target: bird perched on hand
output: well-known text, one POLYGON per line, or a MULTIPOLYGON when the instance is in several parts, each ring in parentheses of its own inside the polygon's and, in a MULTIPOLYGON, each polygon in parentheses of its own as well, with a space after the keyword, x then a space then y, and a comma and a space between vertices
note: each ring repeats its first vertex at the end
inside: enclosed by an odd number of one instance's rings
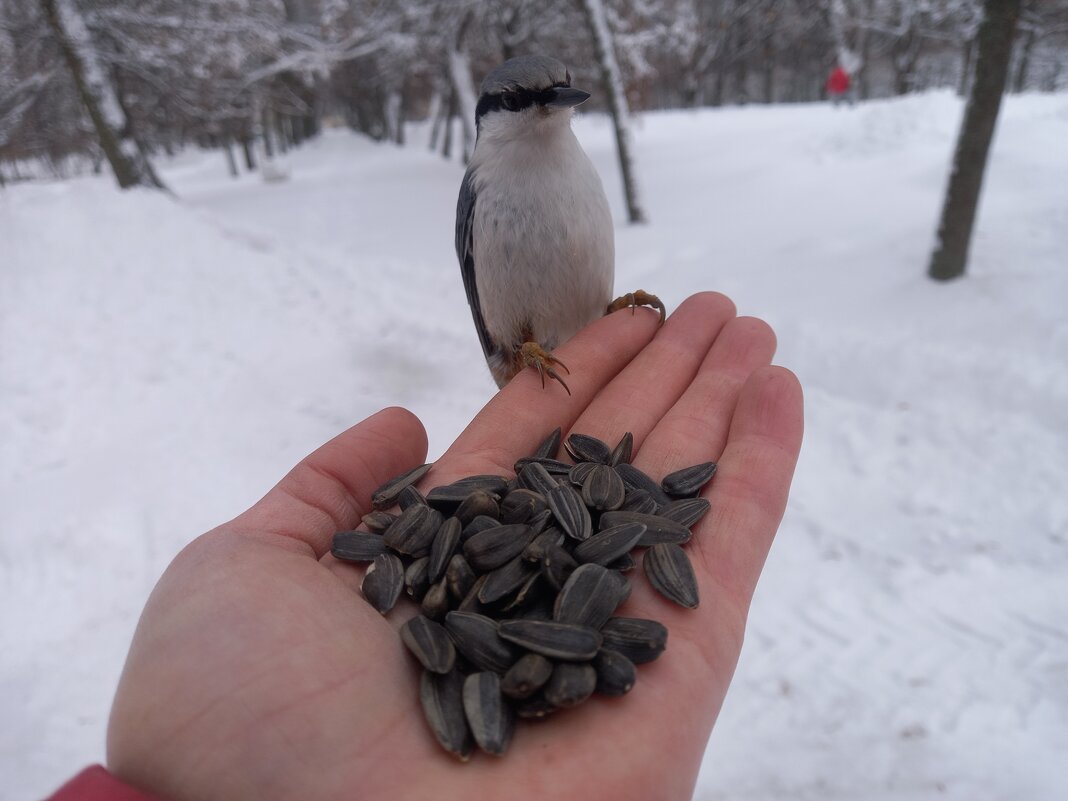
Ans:
POLYGON ((570 391, 556 368, 568 369, 550 351, 607 311, 643 303, 665 310, 658 299, 640 290, 611 303, 614 277, 614 232, 611 213, 599 175, 570 128, 572 110, 591 96, 571 86, 570 74, 560 61, 546 56, 524 56, 508 60, 483 79, 476 111, 476 143, 458 197, 455 242, 467 297, 486 359, 498 386, 503 386, 527 365, 537 368, 544 384, 546 374, 570 391))

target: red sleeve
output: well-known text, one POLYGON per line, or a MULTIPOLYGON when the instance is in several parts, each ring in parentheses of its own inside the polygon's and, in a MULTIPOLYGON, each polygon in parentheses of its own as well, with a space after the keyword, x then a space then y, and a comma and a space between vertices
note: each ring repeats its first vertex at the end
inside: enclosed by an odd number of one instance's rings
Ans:
POLYGON ((155 798, 125 784, 108 772, 103 766, 95 765, 85 769, 49 797, 46 801, 160 801, 155 798))

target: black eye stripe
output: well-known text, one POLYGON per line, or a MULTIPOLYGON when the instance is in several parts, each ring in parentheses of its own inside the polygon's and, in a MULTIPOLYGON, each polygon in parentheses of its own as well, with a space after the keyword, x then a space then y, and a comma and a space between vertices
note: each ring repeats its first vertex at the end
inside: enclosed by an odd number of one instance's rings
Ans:
POLYGON ((566 88, 570 87, 570 81, 555 83, 549 90, 537 91, 521 88, 495 94, 485 95, 480 98, 476 108, 476 121, 481 119, 483 115, 492 111, 501 110, 517 112, 536 104, 543 105, 552 100, 555 95, 554 90, 558 88, 566 88), (506 106, 506 97, 511 98, 506 106))

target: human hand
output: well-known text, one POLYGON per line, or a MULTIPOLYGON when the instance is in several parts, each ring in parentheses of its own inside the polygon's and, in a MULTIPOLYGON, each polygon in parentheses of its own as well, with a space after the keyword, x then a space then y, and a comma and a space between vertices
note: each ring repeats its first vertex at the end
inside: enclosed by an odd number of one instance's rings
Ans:
POLYGON ((426 459, 426 434, 416 417, 399 408, 386 409, 346 431, 306 458, 248 512, 193 541, 170 565, 145 606, 117 692, 108 732, 108 767, 116 776, 161 798, 194 800, 349 799, 609 798, 615 801, 690 798, 706 744, 739 656, 750 599, 785 506, 802 434, 801 389, 791 372, 769 365, 775 346, 773 332, 759 320, 736 317, 730 300, 711 292, 689 298, 660 328, 649 310, 616 312, 592 324, 555 352, 572 370, 571 397, 552 386, 543 390, 533 370, 519 375, 486 405, 421 483, 430 488, 476 473, 510 474, 515 459, 528 454, 556 426, 615 442, 626 430, 634 433, 635 465, 654 477, 706 460, 719 461, 718 474, 703 493, 713 504, 687 547, 700 584, 701 606, 691 612, 668 603, 639 578, 618 614, 659 619, 669 628, 668 649, 658 661, 640 666, 636 687, 624 698, 594 697, 581 706, 519 728, 508 754, 498 760, 479 753, 465 766, 441 750, 424 720, 418 698, 418 669, 396 634, 406 615, 401 606, 384 618, 358 595, 362 568, 335 560, 329 553, 333 532, 356 527, 376 487, 426 459))

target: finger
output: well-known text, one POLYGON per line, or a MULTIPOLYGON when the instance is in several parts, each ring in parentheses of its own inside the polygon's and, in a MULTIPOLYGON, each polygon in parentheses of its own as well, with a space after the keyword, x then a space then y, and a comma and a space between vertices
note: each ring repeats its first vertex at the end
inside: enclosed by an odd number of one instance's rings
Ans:
POLYGON ((645 440, 634 459, 635 465, 658 481, 669 472, 689 466, 718 459, 724 448, 730 423, 743 385, 753 371, 770 363, 776 347, 775 335, 767 324, 755 317, 739 317, 727 322, 713 344, 696 375, 685 391, 657 423, 655 428, 645 440))
POLYGON ((427 436, 420 421, 410 411, 397 407, 385 409, 357 424, 328 442, 299 463, 257 504, 233 521, 231 529, 244 533, 281 535, 311 547, 317 558, 329 550, 332 537, 335 531, 353 529, 370 509, 370 497, 377 488, 390 479, 422 463, 426 458, 427 436))
POLYGON ((690 385, 717 338, 735 314, 735 306, 726 296, 707 291, 690 297, 677 308, 649 344, 604 389, 572 425, 571 430, 597 437, 612 445, 626 432, 632 432, 636 449, 690 385))
POLYGON ((711 510, 695 528, 694 537, 695 552, 703 569, 712 579, 717 602, 732 605, 743 619, 784 511, 803 436, 803 399, 801 387, 793 373, 781 367, 766 367, 754 373, 742 389, 716 476, 705 495, 712 504, 711 510))
POLYGON ((556 427, 567 429, 597 394, 653 339, 658 327, 658 314, 640 307, 636 314, 620 313, 604 316, 583 329, 552 354, 568 365, 570 396, 553 382, 543 389, 535 370, 523 370, 487 404, 441 458, 426 480, 425 486, 436 486, 460 476, 483 472, 510 474, 516 459, 531 452, 556 427))

